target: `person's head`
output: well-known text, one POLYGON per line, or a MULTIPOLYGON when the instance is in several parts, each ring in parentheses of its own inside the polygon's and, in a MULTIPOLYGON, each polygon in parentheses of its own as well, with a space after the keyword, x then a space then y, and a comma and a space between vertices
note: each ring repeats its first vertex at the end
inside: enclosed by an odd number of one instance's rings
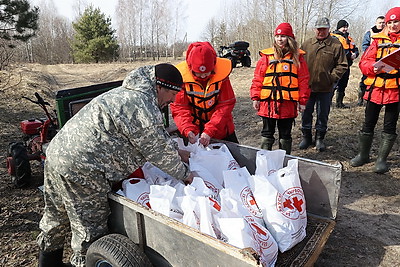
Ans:
POLYGON ((383 16, 378 16, 376 20, 375 25, 378 30, 382 30, 384 28, 385 24, 385 17, 383 16))
POLYGON ((209 79, 215 67, 217 56, 215 50, 209 42, 196 42, 191 44, 190 44, 187 50, 186 55, 186 61, 190 70, 192 71, 193 75, 196 80, 204 81, 209 79))
POLYGON ((288 44, 288 38, 290 37, 294 39, 295 38, 293 33, 292 26, 288 23, 280 23, 276 28, 274 33, 274 37, 275 43, 278 47, 283 48, 287 46, 288 44))
POLYGON ((280 23, 276 28, 274 34, 274 44, 275 58, 280 59, 282 59, 287 53, 291 53, 296 66, 300 65, 299 64, 298 55, 299 57, 298 50, 298 45, 295 39, 291 25, 288 23, 280 23))
POLYGON ((343 33, 347 33, 348 31, 348 29, 349 25, 347 21, 343 20, 339 20, 337 24, 337 26, 336 30, 337 30, 343 33))
POLYGON ((390 9, 385 16, 385 24, 387 28, 388 33, 398 33, 400 30, 400 7, 395 7, 391 9, 390 9))
POLYGON ((317 40, 323 40, 327 38, 330 34, 329 31, 330 27, 330 23, 329 19, 325 17, 317 18, 314 29, 315 35, 317 40))
POLYGON ((175 98, 178 93, 183 87, 183 80, 181 74, 178 69, 174 66, 166 63, 162 63, 155 66, 155 71, 157 92, 158 104, 161 109, 173 102, 174 102, 175 98))

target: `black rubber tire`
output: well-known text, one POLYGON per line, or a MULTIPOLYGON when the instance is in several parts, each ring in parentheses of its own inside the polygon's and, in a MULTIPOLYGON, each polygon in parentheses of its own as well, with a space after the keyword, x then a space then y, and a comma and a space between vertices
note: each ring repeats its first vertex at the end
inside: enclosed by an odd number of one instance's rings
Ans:
POLYGON ((26 148, 23 143, 19 142, 14 142, 9 145, 9 153, 12 157, 14 161, 15 165, 15 176, 12 177, 12 181, 15 187, 20 188, 28 186, 31 180, 31 168, 28 157, 26 148))
POLYGON ((146 255, 140 249, 138 245, 131 241, 128 237, 118 234, 109 234, 99 239, 92 243, 88 249, 86 256, 86 267, 101 267, 105 266, 122 267, 151 267, 152 265, 146 255))
POLYGON ((243 58, 241 64, 242 62, 242 66, 245 67, 251 67, 251 58, 247 56, 243 58))

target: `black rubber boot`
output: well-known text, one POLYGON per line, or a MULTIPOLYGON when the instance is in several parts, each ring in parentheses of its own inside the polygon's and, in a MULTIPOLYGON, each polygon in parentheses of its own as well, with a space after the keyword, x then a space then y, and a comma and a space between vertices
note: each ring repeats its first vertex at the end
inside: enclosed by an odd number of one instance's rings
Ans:
POLYGON ((280 139, 279 142, 279 148, 285 150, 287 155, 291 154, 292 144, 292 140, 291 138, 289 139, 280 139))
POLYGON ((358 99, 357 106, 363 106, 363 101, 364 91, 360 86, 358 94, 358 99))
POLYGON ((262 137, 261 145, 261 149, 270 150, 272 150, 272 147, 275 141, 275 138, 272 138, 262 137))
POLYGON ((343 99, 345 95, 345 93, 343 92, 336 92, 336 107, 339 108, 349 108, 349 107, 343 104, 343 99))
POLYGON ((299 149, 307 149, 312 143, 312 134, 311 129, 302 129, 302 135, 303 133, 302 140, 299 145, 299 149))
POLYGON ((356 167, 361 166, 370 161, 370 151, 373 139, 373 133, 371 133, 359 132, 359 152, 354 158, 350 160, 350 165, 354 167, 356 167))
POLYGON ((322 152, 326 150, 326 146, 323 141, 325 136, 326 132, 318 131, 316 131, 316 146, 315 146, 317 151, 322 152))
POLYGON ((388 171, 389 169, 387 165, 387 158, 390 152, 397 137, 397 134, 392 134, 382 133, 382 137, 381 144, 380 144, 378 157, 375 164, 374 172, 382 174, 388 171))
POLYGON ((38 259, 39 265, 37 266, 42 267, 55 267, 60 266, 60 267, 64 266, 63 263, 63 249, 57 249, 59 250, 51 251, 40 251, 39 254, 39 261, 38 259))

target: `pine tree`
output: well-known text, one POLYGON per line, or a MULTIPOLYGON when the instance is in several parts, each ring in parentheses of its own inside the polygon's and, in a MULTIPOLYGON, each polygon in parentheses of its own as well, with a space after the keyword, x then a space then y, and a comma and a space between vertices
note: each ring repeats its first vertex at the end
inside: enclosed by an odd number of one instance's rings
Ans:
POLYGON ((105 17, 104 13, 101 13, 99 8, 93 8, 93 6, 89 6, 84 12, 82 16, 73 26, 76 32, 72 45, 74 61, 78 63, 89 63, 93 62, 97 63, 101 61, 105 62, 115 60, 118 56, 118 52, 119 46, 114 35, 115 31, 111 26, 111 19, 105 17))
POLYGON ((35 32, 38 28, 38 23, 39 11, 38 7, 31 8, 28 0, 0 0, 0 38, 7 40, 17 40, 26 41, 30 38, 35 35, 35 32))

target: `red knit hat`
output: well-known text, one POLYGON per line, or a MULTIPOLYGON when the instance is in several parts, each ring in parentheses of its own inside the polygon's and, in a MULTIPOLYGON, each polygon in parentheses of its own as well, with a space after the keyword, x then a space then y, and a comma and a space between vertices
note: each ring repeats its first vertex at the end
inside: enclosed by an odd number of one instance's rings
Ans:
POLYGON ((400 21, 400 7, 393 7, 395 8, 391 8, 387 13, 385 17, 385 23, 389 21, 396 20, 400 21))
POLYGON ((293 38, 295 38, 293 32, 291 25, 288 23, 280 23, 275 30, 275 34, 273 35, 284 35, 289 36, 293 38))
POLYGON ((209 42, 196 42, 191 44, 190 44, 187 50, 186 56, 186 60, 189 67, 192 71, 200 73, 205 73, 213 71, 215 67, 216 61, 216 53, 214 49, 209 42))

